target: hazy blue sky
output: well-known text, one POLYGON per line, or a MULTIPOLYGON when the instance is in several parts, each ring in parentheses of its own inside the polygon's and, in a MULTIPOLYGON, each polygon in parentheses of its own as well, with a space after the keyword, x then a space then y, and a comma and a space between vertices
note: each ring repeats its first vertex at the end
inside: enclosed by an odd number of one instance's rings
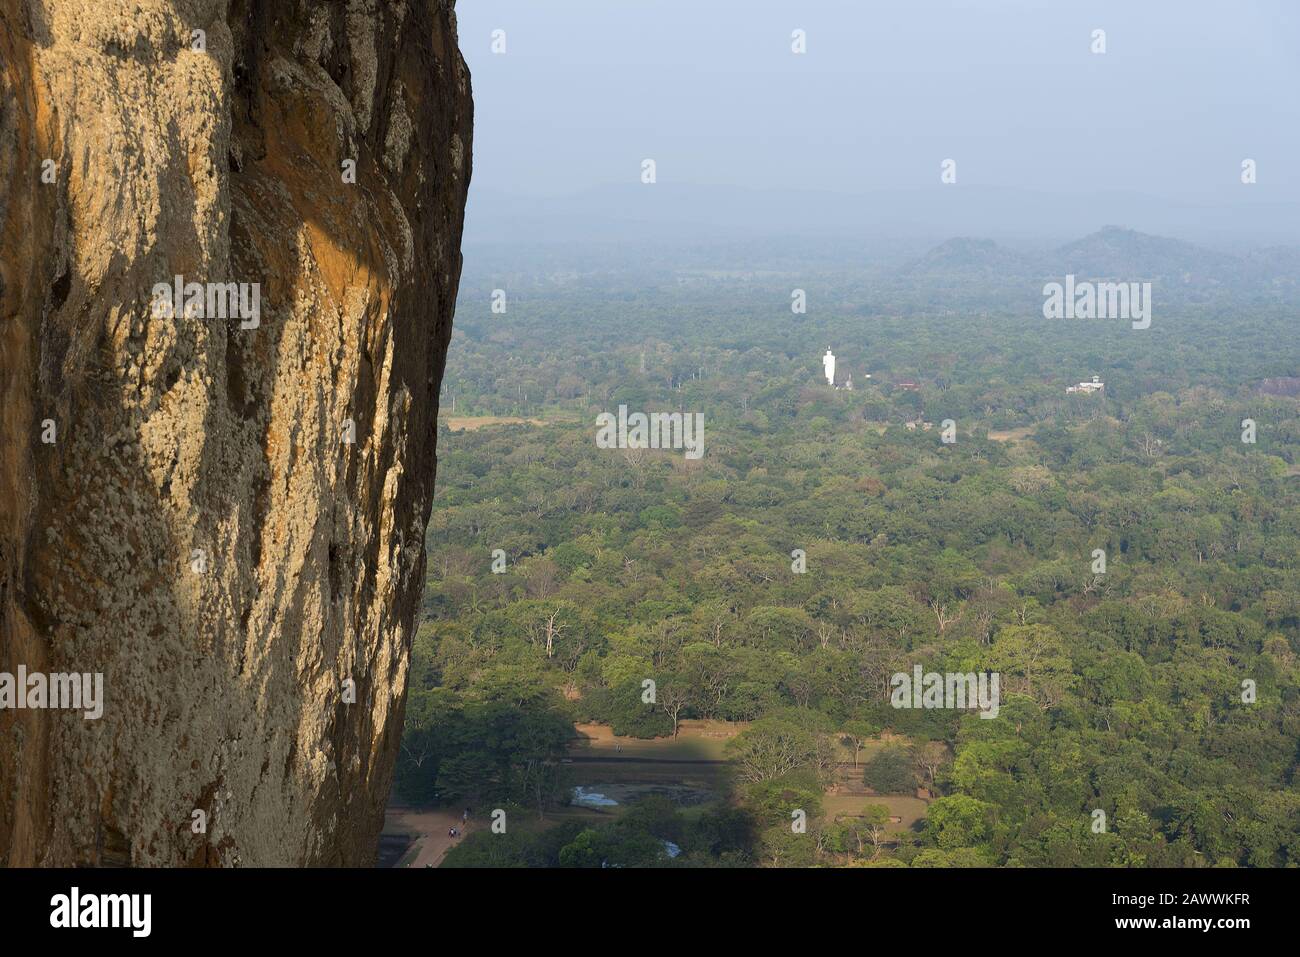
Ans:
POLYGON ((1260 164, 1256 199, 1300 199, 1300 3, 1190 0, 928 2, 915 0, 460 0, 458 11, 461 44, 472 70, 476 110, 474 188, 525 194, 554 194, 636 180, 643 157, 657 160, 659 181, 858 192, 936 184, 942 159, 956 158, 960 183, 1057 191, 1131 190, 1190 200, 1221 198, 1239 189, 1240 161, 1249 156, 1260 164), (807 31, 808 54, 792 55, 789 36, 796 27, 807 31), (1106 30, 1107 53, 1095 56, 1089 50, 1092 29, 1106 30), (491 32, 506 30, 507 54, 491 54, 491 32))

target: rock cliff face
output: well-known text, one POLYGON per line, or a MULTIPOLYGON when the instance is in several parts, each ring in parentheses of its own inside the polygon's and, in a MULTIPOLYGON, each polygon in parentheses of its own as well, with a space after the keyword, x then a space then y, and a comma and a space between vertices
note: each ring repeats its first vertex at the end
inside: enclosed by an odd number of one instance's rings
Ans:
POLYGON ((459 273, 462 218, 470 170, 472 105, 449 0, 0 0, 0 672, 103 674, 103 717, 51 708, 0 709, 0 864, 14 865, 371 865, 403 719, 409 643, 426 567, 423 538, 433 496, 437 402, 459 273))

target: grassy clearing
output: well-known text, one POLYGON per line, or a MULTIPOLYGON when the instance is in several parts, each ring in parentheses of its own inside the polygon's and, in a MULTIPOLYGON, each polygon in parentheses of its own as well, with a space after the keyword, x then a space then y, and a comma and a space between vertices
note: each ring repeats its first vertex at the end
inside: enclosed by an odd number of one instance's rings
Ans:
POLYGON ((746 723, 719 721, 687 720, 680 723, 678 736, 649 739, 616 736, 608 726, 595 724, 579 724, 574 727, 579 736, 570 746, 570 756, 574 758, 638 758, 687 762, 694 761, 722 761, 726 742, 748 727, 746 723))
POLYGON ((1035 427, 1021 427, 1008 430, 992 430, 988 431, 987 436, 989 440, 1001 442, 1006 442, 1021 441, 1027 438, 1033 431, 1035 427))
POLYGON ((455 416, 442 419, 452 431, 474 431, 481 428, 494 425, 502 425, 525 424, 539 426, 547 424, 543 419, 495 416, 455 416))
POLYGON ((845 794, 827 794, 823 800, 824 815, 827 820, 862 816, 868 804, 878 804, 886 807, 891 816, 901 819, 889 825, 889 830, 896 832, 910 829, 912 824, 926 816, 927 804, 924 800, 908 796, 872 796, 845 794))

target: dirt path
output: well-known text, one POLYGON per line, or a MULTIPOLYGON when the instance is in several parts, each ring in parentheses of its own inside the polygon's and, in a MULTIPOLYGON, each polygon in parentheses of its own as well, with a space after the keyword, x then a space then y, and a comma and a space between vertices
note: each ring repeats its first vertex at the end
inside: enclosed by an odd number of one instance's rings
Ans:
POLYGON ((414 845, 415 855, 406 866, 411 868, 438 867, 451 847, 461 842, 464 837, 475 830, 475 823, 472 819, 466 824, 462 824, 461 815, 453 811, 394 808, 386 813, 385 831, 402 831, 417 834, 414 845), (448 829, 453 826, 460 830, 460 836, 454 839, 448 835, 448 829))

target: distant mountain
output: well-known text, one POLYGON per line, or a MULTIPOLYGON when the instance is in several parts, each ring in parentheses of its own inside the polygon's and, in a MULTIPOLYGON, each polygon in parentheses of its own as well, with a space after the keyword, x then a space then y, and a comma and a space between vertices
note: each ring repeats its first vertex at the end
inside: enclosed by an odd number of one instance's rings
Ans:
POLYGON ((1198 204, 1128 192, 1052 193, 1004 187, 938 184, 850 194, 815 190, 761 189, 676 182, 665 177, 655 184, 628 183, 602 186, 571 194, 551 196, 515 196, 472 185, 466 215, 465 243, 530 245, 581 242, 706 242, 776 238, 912 239, 933 242, 949 236, 986 236, 1003 243, 1043 242, 1058 243, 1116 221, 1147 232, 1217 243, 1238 242, 1252 246, 1300 242, 1300 206, 1291 202, 1246 200, 1242 190, 1224 192, 1198 204))
POLYGON ((1103 280, 1159 283, 1163 295, 1186 293, 1200 298, 1217 290, 1246 295, 1268 294, 1292 298, 1300 291, 1300 248, 1291 246, 1266 247, 1236 254, 1209 249, 1196 244, 1110 225, 1057 248, 1037 252, 1012 249, 986 238, 959 237, 944 241, 892 272, 895 282, 933 289, 980 286, 990 293, 999 285, 1062 279, 1071 273, 1079 280, 1103 280))
POLYGON ((1099 231, 1061 247, 1050 254, 1054 275, 1071 273, 1080 278, 1177 282, 1186 284, 1231 283, 1241 278, 1245 265, 1240 257, 1214 251, 1180 240, 1151 235, 1115 226, 1106 226, 1099 231))
POLYGON ((1040 259, 1009 249, 990 239, 960 237, 945 241, 899 271, 900 276, 916 279, 945 279, 961 281, 995 281, 999 279, 1017 279, 1041 276, 1045 267, 1040 259))
POLYGON ((1248 252, 1243 258, 1243 275, 1272 287, 1293 290, 1300 286, 1300 247, 1290 246, 1273 246, 1248 252))

